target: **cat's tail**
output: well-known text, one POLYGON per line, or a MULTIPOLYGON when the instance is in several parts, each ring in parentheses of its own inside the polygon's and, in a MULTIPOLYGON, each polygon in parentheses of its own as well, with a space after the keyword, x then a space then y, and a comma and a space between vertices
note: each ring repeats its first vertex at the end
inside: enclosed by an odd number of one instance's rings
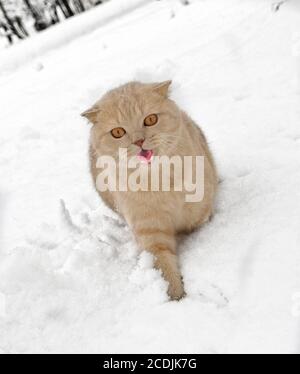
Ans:
POLYGON ((176 242, 175 235, 172 231, 160 229, 140 228, 135 231, 135 236, 140 246, 153 254, 155 261, 155 267, 161 270, 164 278, 168 283, 168 294, 172 300, 179 300, 185 295, 181 274, 178 265, 178 261, 176 253, 176 242))

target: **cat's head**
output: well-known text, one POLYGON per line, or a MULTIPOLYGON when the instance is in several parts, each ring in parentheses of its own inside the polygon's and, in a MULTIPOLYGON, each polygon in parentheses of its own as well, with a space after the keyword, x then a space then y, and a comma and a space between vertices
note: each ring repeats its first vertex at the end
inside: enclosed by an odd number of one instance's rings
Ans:
POLYGON ((176 104, 168 98, 168 91, 171 81, 166 81, 161 83, 144 84, 137 82, 131 82, 112 90, 107 93, 91 108, 82 114, 85 117, 93 124, 91 138, 93 148, 100 154, 116 156, 120 148, 126 148, 128 153, 128 158, 142 153, 147 158, 149 154, 142 151, 151 151, 154 156, 167 155, 173 154, 180 139, 181 116, 180 111, 176 104))

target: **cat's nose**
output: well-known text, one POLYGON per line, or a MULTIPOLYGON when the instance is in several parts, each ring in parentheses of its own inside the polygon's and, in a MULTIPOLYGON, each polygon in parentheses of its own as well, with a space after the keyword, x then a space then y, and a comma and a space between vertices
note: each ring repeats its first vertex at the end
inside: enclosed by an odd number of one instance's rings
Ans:
POLYGON ((140 147, 142 147, 143 143, 144 143, 144 139, 140 139, 136 141, 135 140, 134 144, 140 147))

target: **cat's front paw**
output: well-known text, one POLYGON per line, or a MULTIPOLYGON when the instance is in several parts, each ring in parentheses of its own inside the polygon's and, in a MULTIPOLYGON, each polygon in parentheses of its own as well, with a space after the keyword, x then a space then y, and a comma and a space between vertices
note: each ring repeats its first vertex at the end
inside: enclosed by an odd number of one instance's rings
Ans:
POLYGON ((186 295, 185 292, 183 284, 181 280, 179 280, 177 281, 169 282, 168 293, 169 296, 171 300, 177 301, 181 299, 186 295))

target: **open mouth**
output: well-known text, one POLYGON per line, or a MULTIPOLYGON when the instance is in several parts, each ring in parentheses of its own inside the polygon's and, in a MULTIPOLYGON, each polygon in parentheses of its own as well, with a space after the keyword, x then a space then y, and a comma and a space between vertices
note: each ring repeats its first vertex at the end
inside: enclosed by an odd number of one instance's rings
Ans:
POLYGON ((141 149, 139 153, 137 155, 140 161, 146 163, 147 163, 151 162, 153 155, 153 151, 151 150, 147 150, 141 149))

